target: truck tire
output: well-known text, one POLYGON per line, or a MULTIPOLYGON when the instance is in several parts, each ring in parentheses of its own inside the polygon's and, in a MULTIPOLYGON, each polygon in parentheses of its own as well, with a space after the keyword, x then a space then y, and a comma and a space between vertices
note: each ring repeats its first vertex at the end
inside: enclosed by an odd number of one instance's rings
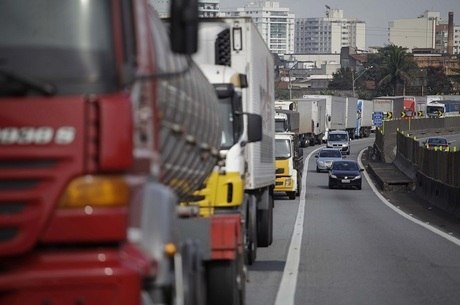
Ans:
POLYGON ((245 258, 246 264, 251 265, 255 262, 257 254, 257 198, 253 195, 248 195, 248 198, 246 208, 245 226, 244 230, 245 234, 245 258))
POLYGON ((365 128, 364 130, 363 128, 363 136, 365 137, 369 137, 370 135, 370 129, 369 128, 365 128))
POLYGON ((206 264, 207 304, 210 305, 216 304, 223 305, 240 305, 244 304, 245 290, 245 279, 240 270, 238 260, 221 260, 219 261, 211 261, 206 264))
POLYGON ((183 281, 184 291, 184 305, 197 305, 206 303, 205 277, 204 270, 202 263, 202 256, 198 244, 187 240, 181 247, 183 281))
POLYGON ((261 200, 268 200, 268 209, 257 209, 257 243, 258 247, 267 247, 272 244, 273 236, 273 196, 272 192, 266 189, 261 197, 261 200))

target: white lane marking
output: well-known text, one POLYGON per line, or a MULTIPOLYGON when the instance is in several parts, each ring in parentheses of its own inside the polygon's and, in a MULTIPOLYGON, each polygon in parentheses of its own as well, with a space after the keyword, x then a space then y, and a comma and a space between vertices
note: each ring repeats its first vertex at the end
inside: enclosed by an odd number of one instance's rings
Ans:
POLYGON ((299 205, 290 244, 281 282, 276 296, 275 305, 294 305, 296 288, 300 258, 303 232, 305 204, 306 180, 308 172, 309 159, 315 152, 324 147, 320 147, 312 151, 307 157, 304 163, 304 166, 302 178, 302 187, 299 201, 299 205))
MULTIPOLYGON (((438 235, 459 246, 460 246, 460 239, 459 239, 432 226, 427 222, 423 222, 415 218, 410 215, 405 213, 398 208, 393 205, 378 191, 376 186, 372 182, 368 173, 364 170, 364 174, 369 185, 373 191, 379 198, 383 203, 394 211, 402 216, 407 219, 425 228, 438 235)), ((367 148, 363 148, 365 149, 361 150, 358 156, 358 161, 361 168, 365 168, 364 167, 361 161, 361 157, 363 153, 367 148)))

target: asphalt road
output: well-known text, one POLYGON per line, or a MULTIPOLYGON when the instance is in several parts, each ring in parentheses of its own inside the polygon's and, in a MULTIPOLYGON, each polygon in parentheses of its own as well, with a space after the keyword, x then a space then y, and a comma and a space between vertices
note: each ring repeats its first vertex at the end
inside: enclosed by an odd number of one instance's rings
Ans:
MULTIPOLYGON (((285 197, 279 197, 275 202, 274 225, 274 243, 268 248, 259 248, 257 261, 249 269, 249 280, 247 284, 246 299, 248 305, 269 304, 285 305, 302 304, 405 304, 460 304, 460 247, 455 243, 402 216, 391 209, 375 194, 365 179, 362 190, 327 189, 327 173, 315 173, 315 160, 312 156, 307 164, 306 187, 304 191, 305 200, 289 200, 285 197), (303 213, 297 215, 300 206, 303 213), (292 238, 294 247, 290 248, 292 238)), ((356 159, 359 151, 373 142, 370 138, 352 141, 352 153, 350 157, 356 159)), ((318 147, 305 148, 305 156, 318 147)))

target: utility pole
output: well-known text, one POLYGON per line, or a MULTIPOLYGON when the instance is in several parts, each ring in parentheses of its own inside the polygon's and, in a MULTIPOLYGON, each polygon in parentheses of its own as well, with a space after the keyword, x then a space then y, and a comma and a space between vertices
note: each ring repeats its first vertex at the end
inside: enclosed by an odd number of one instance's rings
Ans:
POLYGON ((292 92, 291 75, 291 70, 295 68, 298 63, 298 61, 295 61, 295 62, 292 67, 288 69, 289 83, 289 100, 292 100, 292 92))
POLYGON ((363 70, 356 78, 355 76, 355 72, 352 73, 352 83, 353 97, 356 97, 355 90, 355 84, 358 79, 362 76, 365 75, 363 74, 374 67, 371 65, 363 70))

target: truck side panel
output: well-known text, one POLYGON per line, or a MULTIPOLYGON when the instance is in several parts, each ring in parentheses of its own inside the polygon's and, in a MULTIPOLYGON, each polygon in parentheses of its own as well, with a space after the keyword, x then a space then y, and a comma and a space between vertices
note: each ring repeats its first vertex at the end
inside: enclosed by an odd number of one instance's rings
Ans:
POLYGON ((263 137, 261 142, 247 144, 246 157, 249 166, 246 182, 246 190, 257 189, 275 184, 274 137, 274 73, 273 69, 274 63, 271 54, 259 32, 255 26, 249 18, 239 18, 228 20, 235 28, 242 27, 242 41, 241 50, 235 50, 235 44, 232 50, 232 67, 239 72, 247 75, 249 87, 245 91, 246 96, 243 99, 243 111, 260 114, 263 120, 263 137))

